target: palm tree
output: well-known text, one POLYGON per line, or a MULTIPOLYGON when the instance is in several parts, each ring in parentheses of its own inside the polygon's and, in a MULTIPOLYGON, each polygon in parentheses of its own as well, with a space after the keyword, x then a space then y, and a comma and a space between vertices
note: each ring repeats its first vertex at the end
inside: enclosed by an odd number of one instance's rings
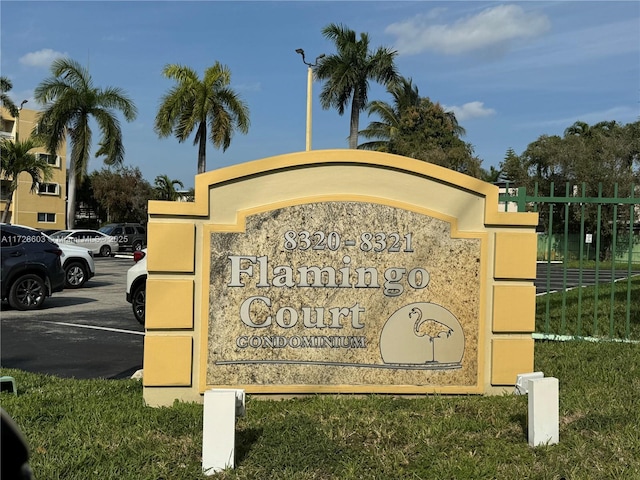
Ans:
POLYGON ((166 175, 158 175, 155 179, 155 190, 160 200, 176 201, 179 195, 175 188, 175 185, 179 185, 182 189, 184 187, 183 183, 179 180, 175 179, 171 179, 166 175))
POLYGON ((81 181, 86 173, 91 149, 92 133, 90 126, 90 119, 94 119, 97 123, 101 133, 96 157, 105 156, 104 162, 109 166, 121 165, 124 159, 124 149, 119 121, 114 110, 120 110, 127 121, 132 121, 137 116, 137 110, 131 99, 120 89, 115 87, 98 88, 93 86, 93 82, 88 70, 75 61, 68 59, 56 59, 51 66, 52 77, 44 80, 35 90, 35 99, 46 107, 39 117, 38 129, 45 140, 45 145, 49 152, 54 153, 61 147, 67 135, 70 140, 71 152, 68 179, 68 195, 67 226, 72 229, 75 224, 76 183, 81 181))
POLYGON ((577 121, 569 127, 565 129, 564 133, 565 137, 568 136, 590 137, 593 133, 591 127, 585 122, 581 121, 577 121))
POLYGON ((162 74, 167 78, 175 80, 177 84, 164 95, 155 120, 155 131, 162 138, 173 134, 182 144, 196 129, 194 145, 198 145, 198 173, 204 173, 206 169, 206 145, 208 136, 216 148, 222 148, 223 153, 230 145, 233 134, 236 129, 246 134, 249 127, 249 109, 243 100, 229 87, 231 80, 231 70, 217 61, 213 66, 206 69, 202 80, 199 79, 197 73, 188 67, 174 64, 166 65, 162 74))
POLYGON ((331 23, 322 30, 324 37, 334 42, 337 48, 337 54, 324 57, 315 69, 316 78, 327 81, 324 85, 320 95, 321 106, 325 109, 334 108, 338 110, 339 115, 343 115, 350 100, 351 106, 349 148, 357 148, 360 112, 364 110, 368 102, 369 81, 373 80, 384 85, 392 84, 398 80, 398 74, 393 60, 398 53, 387 48, 380 47, 374 52, 369 51, 369 36, 365 33, 360 33, 360 40, 356 39, 356 33, 345 26, 331 23))
POLYGON ((12 100, 7 94, 13 87, 12 82, 6 77, 0 75, 0 104, 5 107, 14 118, 18 116, 19 109, 12 100))
POLYGON ((6 199, 6 203, 1 222, 6 223, 9 219, 9 212, 15 190, 17 189, 19 177, 21 173, 25 172, 30 175, 32 180, 31 187, 31 193, 37 190, 40 183, 50 180, 52 174, 51 167, 45 160, 39 159, 35 153, 30 153, 31 150, 39 146, 37 142, 30 138, 24 141, 13 141, 7 138, 2 138, 0 141, 1 162, 0 173, 7 182, 3 181, 3 187, 6 187, 7 191, 3 193, 6 199))
MULTIPOLYGON (((424 99, 419 95, 418 87, 414 85, 411 78, 399 77, 398 81, 388 86, 386 91, 393 97, 393 105, 376 99, 366 106, 369 116, 376 114, 380 117, 380 121, 373 121, 363 130, 359 132, 364 138, 376 140, 358 145, 359 149, 373 150, 394 153, 390 151, 390 141, 399 133, 403 116, 409 109, 419 110, 424 99)), ((455 136, 462 136, 467 132, 459 125, 454 113, 450 111, 446 111, 438 104, 433 104, 436 110, 442 110, 440 117, 449 124, 455 136)))
POLYGON ((366 128, 358 133, 368 139, 378 139, 373 141, 364 143, 358 146, 359 149, 372 150, 387 152, 389 151, 389 141, 397 134, 400 127, 401 116, 403 111, 410 106, 418 107, 420 103, 420 98, 417 85, 413 85, 411 78, 400 77, 398 81, 387 88, 388 93, 393 97, 393 104, 377 100, 370 102, 366 107, 369 116, 376 114, 380 117, 380 121, 373 121, 366 128))

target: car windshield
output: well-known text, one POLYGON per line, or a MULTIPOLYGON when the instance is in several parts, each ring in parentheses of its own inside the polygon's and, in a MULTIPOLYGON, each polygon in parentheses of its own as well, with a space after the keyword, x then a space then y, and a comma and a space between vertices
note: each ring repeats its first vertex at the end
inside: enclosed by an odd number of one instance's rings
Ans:
POLYGON ((111 232, 115 227, 111 225, 107 225, 100 228, 97 230, 105 234, 109 235, 111 232))
POLYGON ((50 238, 57 239, 62 239, 68 236, 71 233, 68 231, 63 231, 65 230, 57 232, 56 232, 51 235, 50 234, 50 238))

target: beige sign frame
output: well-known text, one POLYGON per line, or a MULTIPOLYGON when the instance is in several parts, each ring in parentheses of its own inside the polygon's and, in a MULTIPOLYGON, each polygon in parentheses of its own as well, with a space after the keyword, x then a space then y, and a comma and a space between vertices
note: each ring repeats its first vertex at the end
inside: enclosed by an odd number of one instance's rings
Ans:
POLYGON ((320 150, 278 156, 208 172, 195 177, 195 202, 149 202, 147 308, 143 379, 145 400, 152 405, 167 405, 176 400, 201 401, 204 391, 213 387, 245 388, 248 393, 271 394, 334 393, 394 393, 398 394, 461 393, 489 394, 501 391, 515 383, 516 374, 533 370, 533 341, 531 337, 535 318, 535 274, 537 213, 500 212, 498 206, 498 187, 432 164, 394 155, 354 150, 320 150), (348 201, 378 204, 412 211, 450 223, 452 236, 481 239, 481 286, 478 325, 477 374, 473 385, 217 385, 207 383, 207 374, 210 271, 210 240, 212 232, 243 231, 247 217, 262 212, 315 202, 343 202, 348 201))

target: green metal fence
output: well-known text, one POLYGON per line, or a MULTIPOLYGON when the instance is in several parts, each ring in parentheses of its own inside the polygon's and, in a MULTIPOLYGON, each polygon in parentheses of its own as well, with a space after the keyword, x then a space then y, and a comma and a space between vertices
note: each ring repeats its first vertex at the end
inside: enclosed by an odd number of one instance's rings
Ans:
POLYGON ((619 196, 618 184, 613 186, 613 196, 604 196, 602 184, 598 186, 598 196, 586 196, 586 184, 575 186, 566 183, 559 193, 551 182, 545 195, 538 195, 538 184, 535 185, 533 195, 529 195, 524 187, 512 188, 507 184, 505 193, 500 194, 501 207, 505 210, 534 211, 539 213, 538 272, 536 287, 538 293, 535 338, 582 339, 605 339, 625 341, 640 341, 640 196, 637 188, 631 185, 626 196, 619 196))

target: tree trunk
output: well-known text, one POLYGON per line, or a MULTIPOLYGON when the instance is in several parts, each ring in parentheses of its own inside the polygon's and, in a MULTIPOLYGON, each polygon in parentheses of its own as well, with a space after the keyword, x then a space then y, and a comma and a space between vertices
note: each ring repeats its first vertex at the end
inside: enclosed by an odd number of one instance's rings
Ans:
POLYGON ((9 223, 9 212, 12 201, 13 193, 15 192, 11 191, 8 195, 6 202, 5 208, 2 215, 2 218, 1 222, 4 223, 9 223))
POLYGON ((359 118, 360 109, 357 100, 357 92, 355 91, 353 92, 354 97, 352 103, 350 123, 349 148, 352 149, 356 149, 358 144, 359 118))
POLYGON ((206 126, 204 122, 199 126, 199 140, 198 163, 198 174, 204 173, 206 170, 206 144, 207 140, 206 133, 206 126))
POLYGON ((67 224, 66 228, 71 229, 75 228, 76 198, 76 178, 75 165, 73 161, 71 161, 69 169, 68 187, 67 196, 67 224))

